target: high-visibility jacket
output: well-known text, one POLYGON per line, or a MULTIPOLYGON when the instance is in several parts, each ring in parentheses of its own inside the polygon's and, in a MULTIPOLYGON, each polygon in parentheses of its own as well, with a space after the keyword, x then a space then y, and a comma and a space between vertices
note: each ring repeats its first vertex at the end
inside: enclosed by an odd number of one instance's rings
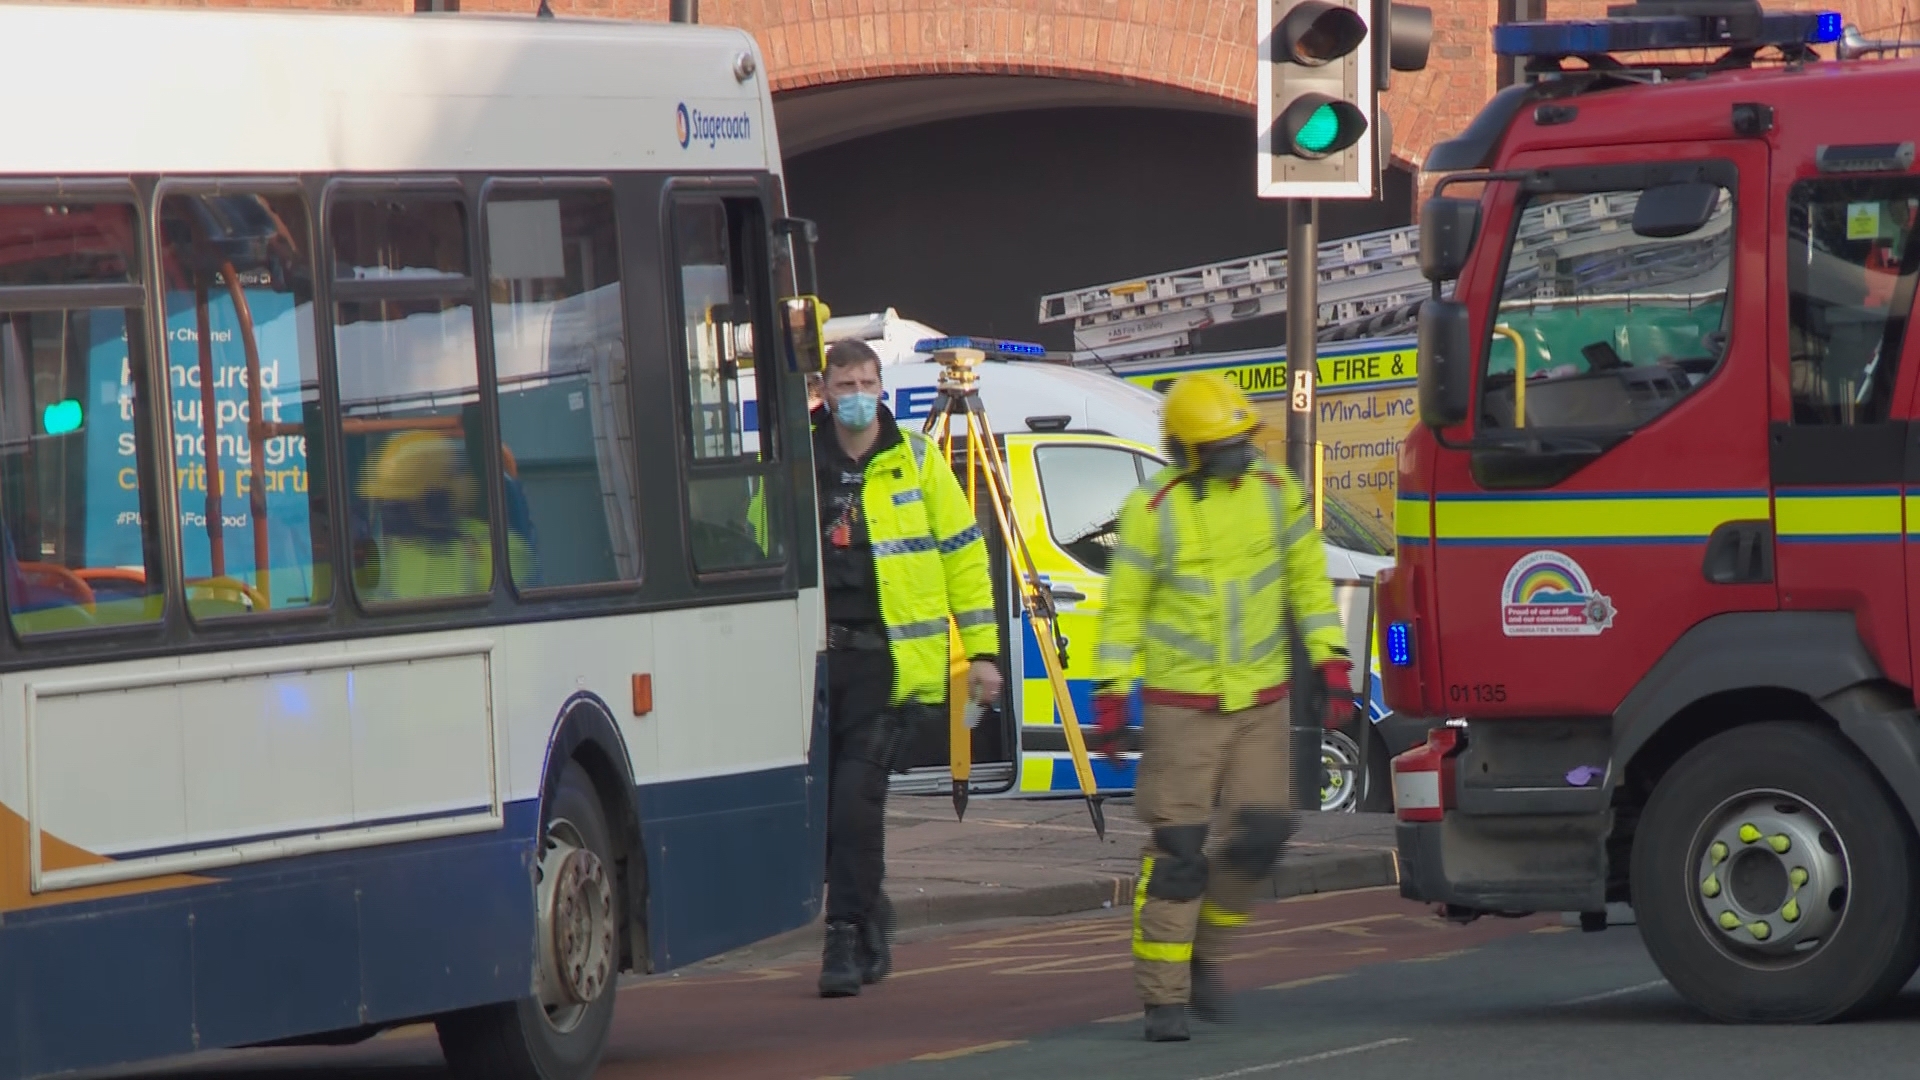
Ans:
POLYGON ((1146 690, 1214 701, 1221 711, 1234 712, 1275 698, 1289 679, 1290 652, 1282 601, 1289 607, 1315 665, 1347 653, 1318 530, 1297 486, 1287 474, 1261 459, 1237 482, 1208 478, 1205 499, 1196 499, 1190 479, 1168 467, 1130 495, 1121 511, 1096 662, 1096 679, 1114 690, 1143 673, 1146 690))
POLYGON ((1000 639, 985 541, 973 512, 947 460, 928 437, 918 432, 900 430, 901 439, 875 451, 865 465, 860 504, 875 561, 879 601, 894 669, 893 704, 914 700, 937 705, 948 697, 951 666, 950 628, 956 629, 966 656, 998 656, 1000 639))
MULTIPOLYGON (((467 521, 460 526, 459 535, 441 541, 414 536, 391 535, 378 538, 372 580, 362 580, 361 587, 368 597, 386 600, 412 600, 469 596, 488 592, 493 584, 491 538, 485 522, 467 521)), ((511 567, 516 584, 522 588, 537 584, 537 562, 531 548, 518 533, 510 530, 508 538, 511 567)))

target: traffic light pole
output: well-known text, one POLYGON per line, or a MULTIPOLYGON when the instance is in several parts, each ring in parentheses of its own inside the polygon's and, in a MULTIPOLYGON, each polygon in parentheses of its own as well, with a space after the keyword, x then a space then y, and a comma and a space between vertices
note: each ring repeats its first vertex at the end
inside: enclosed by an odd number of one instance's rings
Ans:
MULTIPOLYGON (((1287 467, 1308 497, 1308 512, 1316 514, 1323 493, 1319 489, 1316 447, 1317 319, 1317 200, 1296 198, 1288 201, 1287 354, 1290 393, 1287 428, 1287 467)), ((1321 807, 1322 772, 1320 703, 1297 691, 1291 701, 1291 787, 1296 810, 1313 811, 1321 807)), ((1293 642, 1295 690, 1309 687, 1307 657, 1302 641, 1293 642)))

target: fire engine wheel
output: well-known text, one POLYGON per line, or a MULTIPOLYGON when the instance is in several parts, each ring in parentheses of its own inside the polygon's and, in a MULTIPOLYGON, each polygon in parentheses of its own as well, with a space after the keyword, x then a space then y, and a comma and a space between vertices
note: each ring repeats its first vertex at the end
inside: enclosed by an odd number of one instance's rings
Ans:
POLYGON ((1355 740, 1345 732, 1337 729, 1322 729, 1322 753, 1324 772, 1321 811, 1326 812, 1356 812, 1361 795, 1361 778, 1358 772, 1362 754, 1355 740))
POLYGON ((618 912, 622 910, 615 875, 611 826, 590 777, 577 763, 568 762, 547 799, 535 890, 536 927, 535 996, 443 1017, 438 1022, 440 1041, 449 1069, 458 1080, 589 1080, 599 1062, 612 1023, 618 963, 618 912))
POLYGON ((1914 917, 1916 889, 1920 889, 1920 844, 1872 771, 1839 736, 1808 724, 1770 722, 1735 729, 1708 740, 1684 756, 1659 782, 1636 828, 1631 868, 1633 905, 1645 944, 1662 973, 1682 996, 1715 1019, 1731 1022, 1820 1022, 1872 1009, 1897 991, 1920 964, 1920 930, 1914 917))

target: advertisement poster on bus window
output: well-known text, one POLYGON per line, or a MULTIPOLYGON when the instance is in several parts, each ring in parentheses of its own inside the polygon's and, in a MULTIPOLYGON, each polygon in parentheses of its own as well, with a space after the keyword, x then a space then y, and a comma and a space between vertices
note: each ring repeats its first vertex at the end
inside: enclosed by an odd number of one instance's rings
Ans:
MULTIPOLYGON (((313 564, 306 441, 301 435, 273 435, 254 445, 247 435, 250 416, 247 356, 230 296, 216 291, 207 308, 212 347, 213 417, 203 430, 202 378, 193 297, 181 292, 166 296, 171 419, 165 427, 172 443, 186 578, 215 576, 206 517, 209 485, 219 485, 223 527, 224 573, 252 583, 256 566, 252 499, 254 453, 261 455, 273 594, 290 598, 308 594, 307 572, 313 564), (213 442, 218 469, 210 469, 206 445, 213 442)), ((131 393, 123 328, 119 312, 98 313, 89 364, 95 395, 85 427, 89 480, 86 558, 88 565, 138 567, 143 565, 131 393)), ((261 409, 268 424, 302 422, 300 344, 312 312, 295 310, 292 295, 270 290, 246 290, 259 350, 261 409)))
MULTIPOLYGON (((1376 341, 1358 349, 1323 346, 1317 352, 1316 436, 1323 447, 1322 476, 1326 493, 1379 525, 1387 536, 1392 534, 1398 450, 1416 421, 1416 353, 1412 340, 1384 348, 1376 341)), ((1188 357, 1153 370, 1126 370, 1126 380, 1163 392, 1176 376, 1192 371, 1214 371, 1232 380, 1251 397, 1263 418, 1262 448, 1274 461, 1286 460, 1285 437, 1289 399, 1284 351, 1264 356, 1223 358, 1216 364, 1188 357)))

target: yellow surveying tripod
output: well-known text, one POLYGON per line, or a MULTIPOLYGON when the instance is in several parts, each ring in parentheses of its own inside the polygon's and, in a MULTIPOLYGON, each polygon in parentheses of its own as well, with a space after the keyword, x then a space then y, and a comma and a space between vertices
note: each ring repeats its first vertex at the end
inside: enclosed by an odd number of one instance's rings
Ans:
MULTIPOLYGON (((934 358, 941 368, 937 398, 927 418, 923 431, 935 440, 949 461, 953 461, 957 418, 966 453, 968 502, 978 520, 983 488, 1018 583, 1024 613, 1038 643, 1079 783, 1099 838, 1105 839, 1103 797, 1097 794, 1086 744, 1066 685, 1056 610, 1050 590, 1043 584, 1012 505, 1009 477, 977 389, 977 367, 985 358, 985 352, 969 347, 938 350, 934 358)), ((956 691, 949 698, 950 756, 953 801, 958 816, 965 817, 971 768, 971 732, 965 721, 966 695, 956 691)), ((964 671, 966 658, 955 629, 949 631, 956 672, 964 671)))

